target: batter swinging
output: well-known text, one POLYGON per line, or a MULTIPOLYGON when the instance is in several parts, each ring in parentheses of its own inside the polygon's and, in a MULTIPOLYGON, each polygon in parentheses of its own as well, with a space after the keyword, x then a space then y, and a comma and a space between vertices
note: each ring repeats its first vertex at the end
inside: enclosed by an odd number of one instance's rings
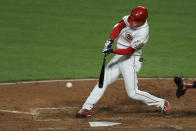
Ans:
POLYGON ((117 79, 122 74, 125 83, 125 87, 129 97, 135 100, 141 101, 149 106, 153 106, 160 107, 166 115, 171 115, 172 110, 168 101, 154 96, 146 92, 138 90, 138 84, 137 73, 140 71, 142 63, 141 57, 142 49, 147 42, 149 37, 149 28, 147 20, 148 14, 147 8, 139 6, 132 10, 131 15, 127 16, 124 16, 122 21, 115 25, 113 30, 110 36, 110 39, 106 41, 103 51, 103 55, 108 55, 112 53, 116 54, 112 59, 107 66, 105 70, 105 76, 103 88, 99 88, 97 84, 86 101, 83 105, 81 110, 75 115, 78 117, 86 117, 90 115, 90 111, 93 107, 100 99, 104 93, 107 87, 117 79), (114 39, 118 38, 117 39, 117 49, 112 50, 112 44, 114 39))

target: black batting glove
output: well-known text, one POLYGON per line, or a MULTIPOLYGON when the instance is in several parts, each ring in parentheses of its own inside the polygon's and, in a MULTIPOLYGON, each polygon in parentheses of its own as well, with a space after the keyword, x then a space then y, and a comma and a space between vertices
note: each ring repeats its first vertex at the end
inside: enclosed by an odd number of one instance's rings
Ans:
POLYGON ((104 49, 108 49, 112 47, 113 40, 110 39, 105 42, 104 49))
POLYGON ((106 49, 101 52, 106 56, 112 53, 114 53, 113 49, 111 48, 107 49, 106 49))

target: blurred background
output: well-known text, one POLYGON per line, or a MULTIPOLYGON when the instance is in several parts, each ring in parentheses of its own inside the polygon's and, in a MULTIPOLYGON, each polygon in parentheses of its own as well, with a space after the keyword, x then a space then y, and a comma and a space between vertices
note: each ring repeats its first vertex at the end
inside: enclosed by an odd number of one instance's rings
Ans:
MULTIPOLYGON (((140 0, 80 0, 0 0, 0 82, 28 80, 64 79, 69 78, 97 78, 100 72, 103 58, 102 51, 105 42, 109 37, 114 25, 121 20, 123 16, 130 14, 132 9, 139 5, 147 7, 149 12, 149 16, 148 20, 150 28, 150 36, 149 41, 143 50, 144 63, 142 69, 138 77, 171 77, 183 73, 184 77, 195 77, 196 73, 195 69, 196 63, 195 59, 196 55, 196 28, 195 24, 196 18, 196 0, 140 0)), ((107 62, 111 59, 113 55, 107 57, 107 62)), ((113 48, 116 48, 114 43, 113 48)))

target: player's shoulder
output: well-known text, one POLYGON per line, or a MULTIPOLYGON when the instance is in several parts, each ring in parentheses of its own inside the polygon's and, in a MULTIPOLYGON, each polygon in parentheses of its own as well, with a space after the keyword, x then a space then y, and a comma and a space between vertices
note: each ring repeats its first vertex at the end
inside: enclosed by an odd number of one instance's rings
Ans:
POLYGON ((131 25, 128 23, 128 19, 129 15, 125 15, 127 16, 123 16, 123 18, 122 18, 126 25, 127 26, 131 25))
POLYGON ((138 27, 136 32, 136 36, 146 38, 148 35, 149 37, 149 28, 148 23, 146 20, 145 24, 140 27, 138 27))
POLYGON ((139 26, 139 30, 141 28, 142 30, 142 28, 146 29, 150 28, 149 27, 147 19, 144 24, 140 27, 139 26))
POLYGON ((127 20, 129 16, 130 15, 126 15, 122 17, 124 21, 125 18, 127 20))
POLYGON ((148 21, 146 19, 145 25, 144 23, 145 28, 149 28, 148 21))
POLYGON ((137 28, 139 31, 144 32, 149 32, 149 26, 147 20, 146 21, 144 24, 145 25, 141 25, 143 26, 137 28))

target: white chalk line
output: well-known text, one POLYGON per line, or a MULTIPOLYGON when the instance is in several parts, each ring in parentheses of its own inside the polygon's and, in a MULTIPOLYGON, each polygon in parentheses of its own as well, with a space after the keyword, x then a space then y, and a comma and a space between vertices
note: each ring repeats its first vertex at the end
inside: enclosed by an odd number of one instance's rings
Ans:
MULTIPOLYGON (((8 85, 23 84, 33 84, 46 83, 61 82, 70 82, 85 81, 93 81, 98 80, 97 78, 94 78, 90 79, 71 79, 57 80, 45 80, 31 81, 26 81, 14 82, 0 83, 0 87, 2 85, 8 85)), ((171 80, 174 78, 138 78, 138 80, 163 80, 163 79, 167 80, 171 80)), ((119 78, 118 80, 123 80, 123 78, 119 78)), ((194 78, 189 78, 192 79, 196 79, 194 78)))
MULTIPOLYGON (((64 107, 54 107, 38 108, 30 108, 29 112, 18 111, 14 110, 0 110, 0 112, 10 113, 15 114, 19 114, 30 115, 32 116, 34 121, 64 121, 61 119, 45 119, 41 117, 40 113, 43 112, 45 111, 43 110, 65 110, 70 109, 68 110, 75 109, 80 109, 80 107, 73 107, 68 106, 64 107)), ((94 118, 94 120, 129 120, 142 119, 146 119, 142 117, 135 118, 137 117, 132 117, 128 116, 130 117, 108 117, 94 118)), ((74 120, 74 118, 65 118, 67 119, 63 119, 66 120, 74 120)))
POLYGON ((33 113, 29 112, 25 112, 12 110, 0 110, 0 112, 11 113, 16 114, 20 114, 31 115, 35 115, 33 113))
MULTIPOLYGON (((31 108, 29 112, 18 111, 14 110, 0 110, 0 112, 8 113, 17 114, 32 115, 33 119, 36 121, 63 121, 60 119, 38 119, 42 117, 40 117, 40 112, 43 110, 59 110, 74 109, 78 109, 81 107, 72 107, 66 106, 68 107, 56 107, 58 108, 53 107, 49 108, 51 107, 41 108, 31 108)), ((71 118, 70 120, 72 120, 71 118)))
POLYGON ((65 107, 53 107, 49 108, 51 107, 41 108, 33 108, 31 109, 42 110, 59 110, 72 109, 77 109, 81 107, 73 107, 67 106, 65 107))

